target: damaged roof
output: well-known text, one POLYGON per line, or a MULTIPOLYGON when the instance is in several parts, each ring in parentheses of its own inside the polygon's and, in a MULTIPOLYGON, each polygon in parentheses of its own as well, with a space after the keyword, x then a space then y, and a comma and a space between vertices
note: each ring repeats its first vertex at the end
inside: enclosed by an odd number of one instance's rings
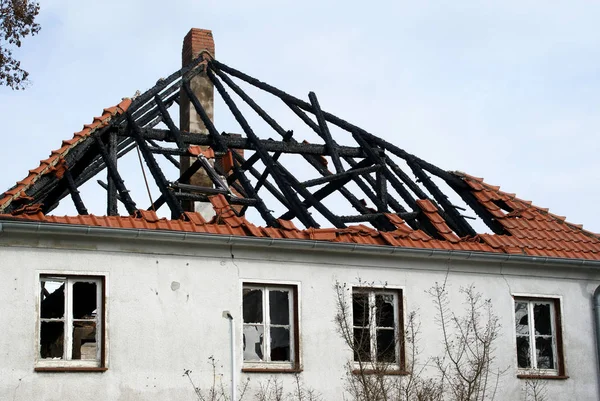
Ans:
POLYGON ((314 93, 310 92, 308 103, 226 65, 204 53, 190 65, 161 80, 144 94, 107 109, 44 160, 23 179, 0 196, 0 219, 107 227, 194 232, 245 236, 313 240, 405 247, 517 254, 563 258, 600 260, 600 237, 566 220, 468 174, 444 170, 322 109, 314 93), (140 153, 150 173, 145 185, 154 184, 161 195, 147 207, 140 207, 122 178, 117 160, 134 149, 140 153), (209 78, 242 132, 219 132, 189 85, 197 75, 209 78), (303 123, 300 130, 285 129, 243 89, 243 85, 270 95, 282 102, 303 123), (90 215, 78 188, 104 172, 107 182, 99 182, 106 191, 106 216, 90 215), (184 131, 173 122, 169 110, 183 101, 190 101, 207 131, 202 134, 184 131), (186 211, 185 202, 210 202, 216 215, 208 221, 199 213, 186 211), (269 127, 270 132, 255 130, 230 93, 269 127), (55 216, 50 213, 69 196, 78 212, 76 216, 55 216), (190 178, 202 170, 211 185, 190 183, 190 178), (247 210, 253 210, 264 221, 257 226, 249 220, 247 210), (321 143, 307 142, 302 136, 304 130, 316 134, 321 143), (469 223, 476 216, 487 226, 486 233, 469 223), (192 161, 186 168, 173 156, 189 157, 192 161), (176 167, 178 173, 168 178, 165 163, 176 167), (169 218, 159 217, 160 208, 168 209, 169 218))

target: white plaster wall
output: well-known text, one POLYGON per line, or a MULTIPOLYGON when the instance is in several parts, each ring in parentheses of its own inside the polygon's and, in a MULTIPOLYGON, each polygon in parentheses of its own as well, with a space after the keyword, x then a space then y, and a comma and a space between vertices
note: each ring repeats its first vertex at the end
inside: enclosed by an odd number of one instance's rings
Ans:
MULTIPOLYGON (((453 305, 461 305, 460 287, 472 284, 492 302, 502 324, 501 335, 497 343, 498 366, 507 370, 502 379, 497 400, 522 400, 524 381, 516 378, 512 293, 522 293, 561 297, 566 368, 569 380, 547 380, 548 400, 598 400, 598 377, 591 303, 593 291, 600 282, 600 275, 571 269, 559 270, 523 266, 426 260, 384 256, 377 258, 337 253, 295 252, 269 249, 149 243, 127 240, 113 241, 88 238, 0 238, 0 328, 0 400, 46 401, 71 400, 195 400, 194 390, 183 372, 189 368, 197 385, 206 388, 213 378, 207 357, 214 355, 227 386, 229 378, 229 342, 228 321, 222 317, 222 311, 230 310, 235 318, 237 343, 241 345, 241 282, 246 281, 276 281, 293 282, 299 284, 302 380, 321 392, 324 400, 342 400, 344 365, 351 355, 337 334, 333 320, 336 311, 334 282, 355 284, 359 279, 404 289, 405 312, 418 311, 421 326, 422 359, 442 353, 439 330, 434 321, 435 308, 426 291, 436 282, 447 281, 453 305), (107 276, 107 371, 102 373, 35 373, 38 274, 51 272, 102 274, 107 276)), ((273 375, 253 373, 240 375, 240 383, 249 377, 252 389, 273 375)), ((287 391, 291 391, 292 374, 277 374, 287 391)), ((240 350, 237 365, 242 363, 240 350)))

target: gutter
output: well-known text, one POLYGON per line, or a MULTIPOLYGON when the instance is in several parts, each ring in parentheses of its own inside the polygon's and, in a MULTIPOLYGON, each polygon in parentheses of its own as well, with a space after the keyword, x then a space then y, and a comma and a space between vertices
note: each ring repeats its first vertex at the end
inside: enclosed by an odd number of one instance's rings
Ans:
MULTIPOLYGON (((565 258, 531 256, 527 255, 483 252, 399 247, 350 243, 341 243, 313 240, 305 240, 239 236, 202 233, 102 227, 49 223, 14 221, 0 221, 0 235, 11 234, 25 234, 87 236, 101 238, 118 238, 134 240, 184 243, 197 244, 210 244, 227 246, 236 245, 251 247, 283 249, 300 251, 305 250, 328 252, 338 252, 367 255, 390 256, 441 260, 462 260, 517 264, 532 264, 553 267, 570 267, 600 270, 600 260, 571 259, 565 258)), ((595 304, 600 308, 600 290, 597 290, 598 298, 595 304)), ((600 328, 600 309, 597 312, 598 323, 596 328, 600 328)), ((600 360, 600 336, 599 338, 599 362, 600 360)))

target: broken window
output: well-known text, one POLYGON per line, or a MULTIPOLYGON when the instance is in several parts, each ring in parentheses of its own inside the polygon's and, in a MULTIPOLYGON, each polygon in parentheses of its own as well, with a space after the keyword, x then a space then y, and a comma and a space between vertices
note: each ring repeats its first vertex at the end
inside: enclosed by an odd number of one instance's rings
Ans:
POLYGON ((401 346, 402 342, 402 300, 401 291, 382 289, 360 288, 353 288, 352 299, 352 312, 354 343, 353 349, 355 362, 363 363, 367 362, 374 364, 378 368, 401 368, 403 363, 401 346))
POLYGON ((553 375, 562 374, 562 363, 559 319, 560 319, 558 299, 515 298, 515 325, 517 362, 519 370, 527 373, 532 371, 536 374, 546 374, 553 375))
POLYGON ((71 367, 84 368, 104 367, 103 338, 103 305, 104 277, 70 276, 40 276, 39 335, 39 350, 36 368, 67 368, 71 367))
POLYGON ((291 368, 295 367, 297 362, 297 343, 294 330, 297 324, 295 299, 296 287, 269 286, 249 284, 244 284, 243 289, 243 354, 245 367, 250 367, 254 364, 258 364, 262 367, 269 365, 280 367, 291 368))

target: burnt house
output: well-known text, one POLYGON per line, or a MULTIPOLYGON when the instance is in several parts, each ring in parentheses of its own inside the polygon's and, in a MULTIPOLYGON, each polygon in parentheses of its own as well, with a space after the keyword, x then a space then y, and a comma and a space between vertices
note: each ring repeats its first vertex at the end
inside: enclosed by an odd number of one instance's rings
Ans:
POLYGON ((149 90, 106 109, 0 196, 1 323, 8 329, 2 343, 0 398, 19 400, 71 399, 178 400, 195 396, 182 371, 193 369, 202 387, 213 381, 206 359, 212 356, 224 366, 222 379, 228 387, 230 367, 236 387, 277 375, 287 384, 294 372, 330 400, 341 398, 345 365, 356 358, 336 333, 334 284, 347 283, 350 299, 370 302, 393 318, 381 326, 356 326, 356 333, 369 338, 368 358, 389 360, 393 374, 408 374, 401 338, 407 311, 420 310, 428 355, 440 351, 432 304, 423 294, 435 282, 447 282, 451 304, 461 305, 458 288, 473 285, 490 299, 502 322, 497 344, 499 365, 507 367, 497 399, 520 400, 525 379, 542 380, 559 399, 596 400, 598 393, 598 324, 595 307, 600 301, 600 237, 565 219, 467 173, 444 169, 324 109, 313 91, 303 100, 217 60, 211 31, 192 29, 183 41, 183 68, 157 81, 149 90), (138 183, 148 190, 136 199, 124 175, 123 158, 137 152, 142 164, 138 183), (240 130, 225 133, 213 117, 214 98, 218 98, 240 130), (82 187, 96 183, 102 190, 102 213, 92 213, 82 187), (295 118, 293 130, 250 93, 286 109, 285 121, 295 118), (75 213, 65 216, 52 213, 59 205, 70 202, 75 213))

